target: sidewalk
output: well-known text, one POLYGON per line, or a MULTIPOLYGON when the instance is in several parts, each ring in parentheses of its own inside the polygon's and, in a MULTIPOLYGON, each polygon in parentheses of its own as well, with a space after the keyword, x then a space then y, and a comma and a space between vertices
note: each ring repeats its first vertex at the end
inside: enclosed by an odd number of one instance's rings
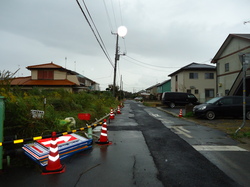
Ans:
MULTIPOLYGON (((219 130, 223 132, 224 132, 230 136, 230 135, 234 134, 235 130, 239 128, 241 125, 243 120, 241 119, 231 119, 229 118, 225 119, 221 118, 212 120, 203 119, 203 118, 190 117, 182 117, 182 119, 199 124, 200 125, 208 127, 219 130)), ((179 112, 181 108, 183 113, 183 116, 186 114, 185 107, 179 107, 172 109, 173 108, 163 107, 155 107, 158 109, 162 111, 172 115, 176 117, 179 117, 179 112)), ((250 138, 244 137, 240 138, 239 136, 236 141, 240 142, 239 143, 239 146, 250 151, 250 138)), ((243 129, 241 130, 245 130, 245 128, 249 129, 250 127, 250 120, 246 120, 246 123, 243 129)))

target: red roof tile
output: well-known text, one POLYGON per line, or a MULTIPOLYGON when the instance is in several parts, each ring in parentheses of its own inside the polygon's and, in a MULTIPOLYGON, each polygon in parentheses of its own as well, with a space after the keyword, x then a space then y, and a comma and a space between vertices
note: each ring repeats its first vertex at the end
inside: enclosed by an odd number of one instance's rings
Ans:
POLYGON ((52 62, 50 63, 42 64, 31 66, 25 67, 30 70, 31 69, 64 69, 62 66, 55 64, 52 62))
POLYGON ((16 78, 12 80, 11 85, 15 85, 30 86, 70 86, 77 85, 77 84, 72 82, 68 80, 31 80, 31 77, 19 77, 21 78, 16 78))

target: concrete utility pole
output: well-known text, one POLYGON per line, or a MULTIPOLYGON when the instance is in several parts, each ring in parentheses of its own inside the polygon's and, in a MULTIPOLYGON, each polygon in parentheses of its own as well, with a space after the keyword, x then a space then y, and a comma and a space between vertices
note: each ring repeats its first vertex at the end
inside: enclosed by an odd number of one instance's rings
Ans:
POLYGON ((118 28, 118 32, 116 33, 111 33, 116 35, 116 42, 115 57, 114 73, 113 86, 113 96, 115 97, 116 80, 116 79, 117 63, 119 59, 120 54, 119 53, 119 48, 118 44, 119 36, 122 37, 124 37, 127 33, 127 28, 123 26, 121 26, 118 28))
POLYGON ((116 32, 116 44, 115 57, 114 72, 113 87, 113 95, 115 98, 115 93, 116 79, 117 64, 117 62, 119 59, 118 48, 118 44, 119 36, 116 32))

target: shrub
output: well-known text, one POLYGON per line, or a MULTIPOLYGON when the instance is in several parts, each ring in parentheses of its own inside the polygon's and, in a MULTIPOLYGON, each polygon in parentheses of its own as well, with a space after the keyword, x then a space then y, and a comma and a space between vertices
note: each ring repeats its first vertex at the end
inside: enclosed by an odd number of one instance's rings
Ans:
POLYGON ((27 138, 42 135, 47 135, 53 131, 61 132, 67 129, 63 126, 59 125, 60 121, 68 117, 74 117, 77 123, 77 127, 84 125, 83 123, 87 123, 89 124, 95 121, 95 118, 101 118, 110 111, 110 107, 117 108, 118 102, 113 98, 111 94, 103 92, 96 92, 92 93, 90 92, 70 93, 64 90, 40 90, 36 88, 25 92, 16 88, 12 91, 7 91, 4 89, 0 89, 0 94, 6 98, 5 104, 5 108, 6 114, 5 113, 4 132, 4 136, 15 135, 19 138, 27 138), (34 119, 31 114, 31 110, 44 110, 46 115, 41 119, 34 119), (92 117, 90 121, 80 121, 77 117, 78 113, 90 113, 92 117), (46 105, 43 103, 46 97, 46 105))

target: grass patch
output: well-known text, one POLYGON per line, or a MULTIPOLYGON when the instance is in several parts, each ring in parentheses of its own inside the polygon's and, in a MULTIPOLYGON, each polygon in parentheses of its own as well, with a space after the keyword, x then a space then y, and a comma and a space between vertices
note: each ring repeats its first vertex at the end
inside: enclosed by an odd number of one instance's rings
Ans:
POLYGON ((150 107, 155 107, 162 106, 161 102, 157 101, 147 101, 143 102, 144 105, 150 107))

